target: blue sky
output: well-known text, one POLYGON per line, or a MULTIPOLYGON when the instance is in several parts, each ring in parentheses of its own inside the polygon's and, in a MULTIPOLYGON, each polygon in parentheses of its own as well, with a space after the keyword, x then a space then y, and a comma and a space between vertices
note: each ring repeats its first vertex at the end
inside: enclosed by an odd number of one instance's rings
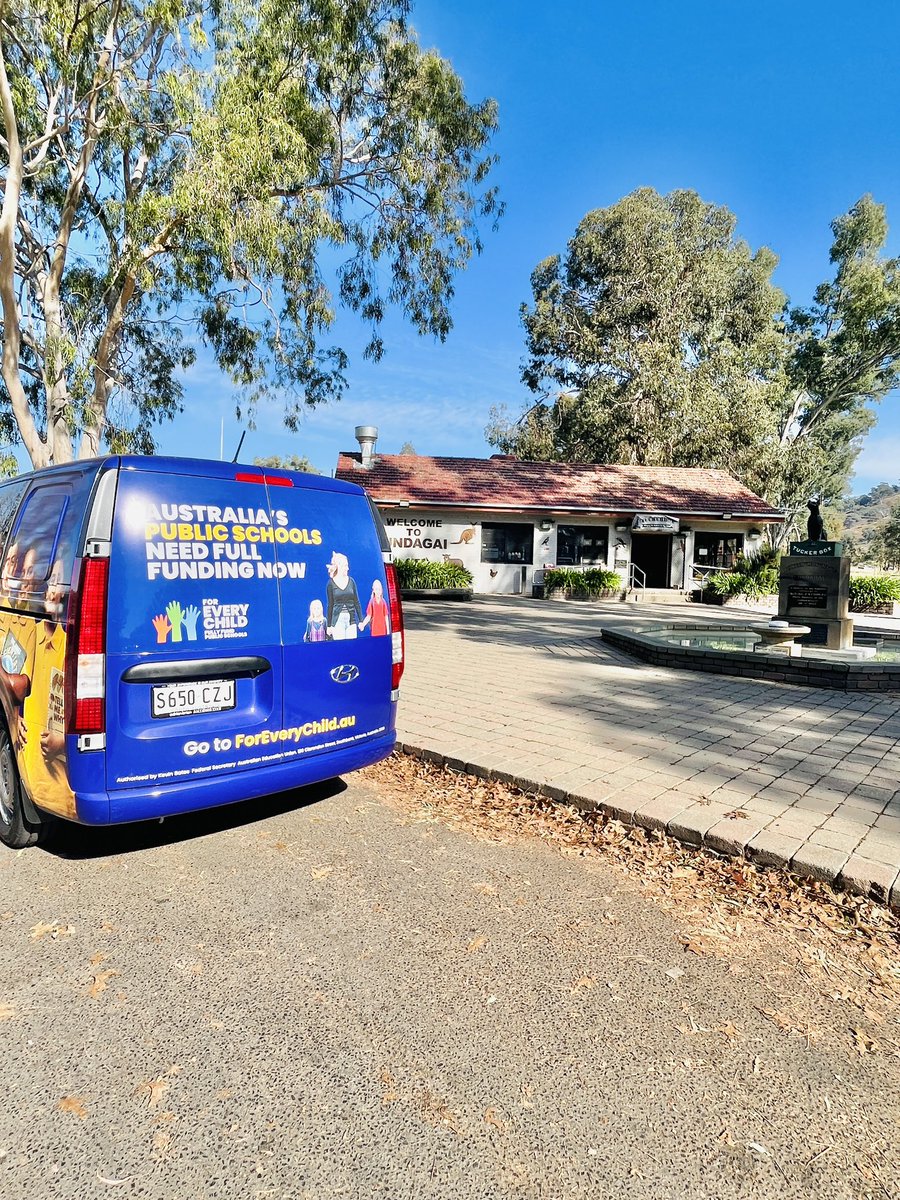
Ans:
MULTIPOLYGON (((421 41, 451 59, 473 101, 491 95, 500 102, 499 165, 494 176, 508 208, 496 235, 485 229, 485 252, 457 279, 453 331, 445 344, 419 337, 397 317, 385 322, 386 355, 379 365, 361 362, 363 333, 351 318, 340 318, 334 338, 352 354, 345 400, 310 412, 297 435, 284 430, 277 408, 263 410, 245 441, 241 459, 270 454, 306 454, 322 471, 331 472, 339 449, 356 449, 352 428, 362 422, 379 426, 379 450, 391 454, 409 439, 420 454, 489 455, 483 432, 492 405, 503 403, 517 413, 529 397, 518 377, 524 346, 518 306, 530 298, 529 274, 542 257, 562 251, 586 211, 611 204, 639 186, 695 188, 707 202, 727 205, 738 217, 740 234, 754 248, 766 243, 780 256, 776 281, 795 303, 808 303, 815 285, 829 275, 830 222, 867 191, 888 208, 890 254, 900 254, 900 78, 894 58, 900 34, 900 5, 879 0, 853 5, 827 0, 646 0, 642 3, 559 0, 554 5, 514 4, 506 0, 420 0, 411 17, 421 41)), ((162 452, 218 455, 222 418, 228 458, 240 437, 230 386, 202 360, 188 379, 188 411, 159 437, 162 452)), ((857 489, 900 478, 900 398, 895 394, 880 406, 879 420, 858 461, 857 489)))

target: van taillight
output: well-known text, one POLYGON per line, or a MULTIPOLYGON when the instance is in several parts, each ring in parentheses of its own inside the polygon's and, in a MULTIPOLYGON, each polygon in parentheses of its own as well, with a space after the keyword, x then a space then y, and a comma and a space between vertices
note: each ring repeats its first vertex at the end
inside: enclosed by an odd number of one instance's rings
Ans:
POLYGON ((67 638, 66 690, 67 726, 70 735, 105 733, 105 647, 109 559, 105 557, 83 559, 77 587, 71 599, 67 638))
POLYGON ((391 687, 393 691, 398 688, 403 673, 405 653, 404 632, 402 608, 395 566, 389 562, 386 566, 386 575, 390 614, 390 623, 392 642, 392 666, 391 687))
POLYGON ((277 486, 293 487, 293 481, 289 478, 262 473, 242 472, 238 472, 235 476, 235 480, 239 482, 243 482, 265 484, 277 486))

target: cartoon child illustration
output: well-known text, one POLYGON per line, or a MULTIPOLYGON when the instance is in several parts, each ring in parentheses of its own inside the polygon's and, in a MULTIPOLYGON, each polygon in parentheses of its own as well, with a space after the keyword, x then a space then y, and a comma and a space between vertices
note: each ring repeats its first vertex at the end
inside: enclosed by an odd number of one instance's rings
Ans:
POLYGON ((0 604, 8 605, 12 603, 19 586, 19 575, 20 563, 19 546, 17 542, 12 542, 7 549, 0 575, 0 604))
POLYGON ((61 553, 55 560, 46 583, 43 600, 44 618, 36 623, 36 631, 30 690, 24 702, 24 713, 19 728, 20 763, 23 779, 32 797, 41 807, 65 816, 74 816, 73 797, 66 778, 65 761, 64 690, 65 631, 61 623, 66 595, 66 556, 61 553))
POLYGON ((303 639, 306 642, 323 642, 327 640, 327 622, 324 615, 324 609, 321 600, 315 599, 310 602, 309 614, 303 639))
POLYGON ((355 582, 349 575, 349 562, 347 556, 338 552, 333 552, 330 562, 326 568, 330 577, 327 587, 327 620, 328 632, 334 640, 354 639, 357 635, 357 630, 362 617, 362 612, 355 582))
POLYGON ((38 580, 38 548, 33 545, 26 550, 22 559, 18 595, 18 607, 26 608, 39 599, 36 593, 39 589, 38 580))
POLYGON ((389 610, 383 595, 383 588, 380 580, 373 580, 371 597, 368 603, 365 617, 358 628, 362 629, 370 625, 371 636, 384 636, 390 632, 389 610))
MULTIPOLYGON (((0 695, 14 743, 19 749, 24 743, 23 704, 31 690, 36 648, 36 622, 8 609, 0 613, 0 695)), ((35 586, 36 552, 31 547, 22 554, 20 546, 13 544, 7 551, 3 569, 4 603, 14 609, 22 609, 25 605, 26 587, 30 597, 35 586)))

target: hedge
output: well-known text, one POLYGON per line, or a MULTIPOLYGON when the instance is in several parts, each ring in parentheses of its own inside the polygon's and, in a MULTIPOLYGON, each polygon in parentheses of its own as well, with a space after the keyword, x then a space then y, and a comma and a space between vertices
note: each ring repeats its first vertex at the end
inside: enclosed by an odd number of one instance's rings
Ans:
POLYGON ((896 576, 856 576, 850 578, 850 597, 851 607, 858 612, 870 611, 900 600, 900 580, 896 576))
POLYGON ((401 589, 466 588, 473 586, 473 576, 465 567, 454 563, 421 559, 399 559, 394 562, 401 589))
POLYGON ((554 567, 545 569, 544 576, 545 592, 560 590, 581 596, 621 590, 622 582, 618 573, 601 568, 589 568, 582 571, 574 568, 554 567))

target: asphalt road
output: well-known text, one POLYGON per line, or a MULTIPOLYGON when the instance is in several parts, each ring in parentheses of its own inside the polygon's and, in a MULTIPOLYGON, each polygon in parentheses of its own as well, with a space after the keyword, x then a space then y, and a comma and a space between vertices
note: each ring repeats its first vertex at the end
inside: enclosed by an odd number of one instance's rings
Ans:
POLYGON ((201 818, 63 839, 55 853, 38 849, 0 855, 0 1195, 5 1197, 267 1198, 392 1197, 488 1198, 894 1197, 897 1190, 898 1059, 853 1052, 838 1007, 813 1041, 779 1028, 759 1010, 777 1008, 804 986, 776 942, 746 965, 685 953, 677 916, 653 904, 614 866, 592 866, 535 840, 495 845, 391 808, 371 784, 357 781, 201 818))

